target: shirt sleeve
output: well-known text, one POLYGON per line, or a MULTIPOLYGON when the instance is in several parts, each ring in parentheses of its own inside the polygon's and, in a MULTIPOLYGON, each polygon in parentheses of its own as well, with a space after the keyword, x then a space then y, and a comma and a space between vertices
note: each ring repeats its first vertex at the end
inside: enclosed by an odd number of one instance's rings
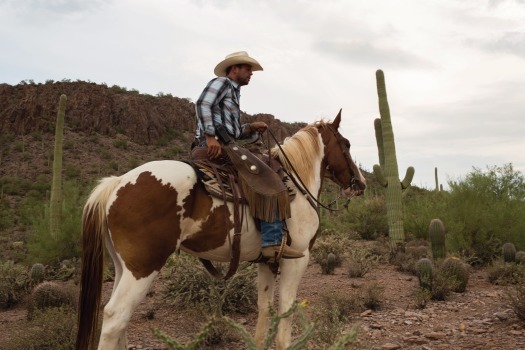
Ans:
POLYGON ((205 134, 215 136, 215 126, 222 124, 219 103, 224 97, 228 87, 228 81, 224 78, 216 78, 211 80, 203 91, 196 103, 196 112, 205 134))

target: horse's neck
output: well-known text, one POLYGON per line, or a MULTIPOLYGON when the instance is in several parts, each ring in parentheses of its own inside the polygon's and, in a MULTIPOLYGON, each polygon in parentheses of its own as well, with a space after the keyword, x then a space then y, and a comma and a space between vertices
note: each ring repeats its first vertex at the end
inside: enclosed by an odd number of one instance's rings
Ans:
POLYGON ((300 169, 296 174, 293 170, 291 173, 297 179, 300 186, 305 186, 309 193, 317 198, 322 185, 321 169, 322 157, 319 157, 319 159, 314 159, 311 166, 307 168, 300 166, 302 165, 292 163, 294 169, 300 169))

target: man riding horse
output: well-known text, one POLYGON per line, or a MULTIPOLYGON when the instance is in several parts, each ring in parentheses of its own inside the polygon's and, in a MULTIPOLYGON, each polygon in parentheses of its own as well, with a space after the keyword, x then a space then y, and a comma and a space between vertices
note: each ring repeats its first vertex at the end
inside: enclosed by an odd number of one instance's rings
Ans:
MULTIPOLYGON (((249 56, 247 52, 242 51, 230 54, 214 68, 214 72, 217 77, 211 80, 204 89, 196 103, 196 112, 198 120, 198 124, 195 143, 201 146, 207 146, 207 154, 209 159, 216 159, 221 155, 223 145, 231 140, 255 139, 268 128, 266 123, 258 121, 241 125, 240 98, 240 87, 248 84, 254 71, 264 70, 258 61, 249 56)), ((271 215, 271 218, 261 219, 262 250, 261 255, 268 259, 274 259, 279 255, 284 259, 302 258, 303 254, 286 245, 282 245, 284 220, 287 213, 277 213, 271 215)), ((260 166, 267 166, 262 162, 260 166)))

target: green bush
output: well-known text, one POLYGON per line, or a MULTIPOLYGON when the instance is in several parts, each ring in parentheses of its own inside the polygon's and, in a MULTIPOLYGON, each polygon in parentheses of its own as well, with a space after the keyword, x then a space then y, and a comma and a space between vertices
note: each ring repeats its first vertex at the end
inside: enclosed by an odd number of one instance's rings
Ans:
POLYGON ((365 195, 365 197, 354 199, 351 203, 348 210, 349 214, 345 216, 344 220, 348 227, 356 231, 362 239, 373 240, 381 236, 388 236, 388 226, 386 214, 386 204, 383 196, 373 196, 365 195))
POLYGON ((516 315, 521 321, 525 321, 525 286, 523 283, 525 280, 522 280, 521 283, 516 284, 511 291, 507 291, 506 297, 510 304, 512 309, 516 315))
POLYGON ((16 304, 22 300, 25 295, 27 295, 29 284, 27 267, 17 264, 12 261, 0 262, 0 308, 8 308, 16 304))
POLYGON ((447 224, 447 238, 446 243, 449 252, 456 253, 466 258, 468 263, 475 265, 489 265, 501 252, 501 242, 513 242, 519 250, 525 248, 525 235, 521 234, 525 231, 525 179, 522 173, 514 170, 511 163, 499 167, 495 166, 489 167, 484 171, 475 168, 463 178, 457 180, 449 181, 450 192, 438 192, 420 193, 416 196, 411 195, 404 199, 405 205, 405 227, 406 231, 418 238, 424 238, 431 218, 438 217, 447 224))
POLYGON ((49 230, 49 203, 46 201, 38 200, 26 201, 24 212, 24 216, 31 226, 31 234, 28 240, 28 246, 29 254, 28 259, 30 263, 40 262, 49 265, 57 265, 60 261, 80 256, 81 252, 80 236, 82 211, 85 199, 79 184, 71 181, 64 181, 63 188, 63 203, 61 229, 57 240, 52 239, 49 230))
POLYGON ((17 332, 11 340, 2 344, 2 349, 8 350, 35 349, 69 350, 75 348, 76 336, 77 317, 76 313, 69 308, 64 309, 58 308, 52 308, 41 311, 37 310, 34 314, 32 319, 28 321, 26 326, 17 332))
POLYGON ((349 251, 351 248, 352 241, 346 237, 342 234, 333 230, 323 230, 316 241, 311 251, 311 255, 316 263, 321 264, 327 258, 330 253, 334 254, 336 259, 335 263, 335 267, 340 267, 342 263, 342 259, 341 258, 345 252, 349 251))
MULTIPOLYGON (((174 272, 166 286, 164 293, 164 297, 168 302, 175 303, 180 303, 183 305, 195 305, 200 306, 212 311, 214 315, 219 316, 229 312, 248 313, 254 311, 257 299, 257 292, 255 282, 256 272, 255 265, 244 263, 240 265, 236 273, 228 280, 217 279, 209 275, 200 262, 195 258, 183 253, 178 256, 172 260, 173 265, 172 268, 174 272)), ((225 270, 222 264, 217 264, 217 269, 221 271, 225 270)))
POLYGON ((329 293, 321 294, 321 298, 319 302, 313 310, 313 320, 315 324, 315 330, 314 339, 316 342, 316 348, 325 349, 336 341, 340 336, 351 319, 352 313, 364 310, 361 299, 357 293, 339 292, 335 291, 329 293))

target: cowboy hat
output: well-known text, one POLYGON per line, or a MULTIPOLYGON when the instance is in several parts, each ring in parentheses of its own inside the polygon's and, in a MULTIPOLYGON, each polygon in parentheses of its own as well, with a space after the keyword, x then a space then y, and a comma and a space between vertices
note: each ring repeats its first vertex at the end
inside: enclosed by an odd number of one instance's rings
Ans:
POLYGON ((247 52, 243 51, 235 52, 226 56, 226 58, 222 61, 215 67, 214 72, 216 76, 222 77, 226 76, 226 69, 231 66, 238 64, 247 64, 251 66, 253 71, 263 70, 262 66, 254 59, 249 56, 247 52))

